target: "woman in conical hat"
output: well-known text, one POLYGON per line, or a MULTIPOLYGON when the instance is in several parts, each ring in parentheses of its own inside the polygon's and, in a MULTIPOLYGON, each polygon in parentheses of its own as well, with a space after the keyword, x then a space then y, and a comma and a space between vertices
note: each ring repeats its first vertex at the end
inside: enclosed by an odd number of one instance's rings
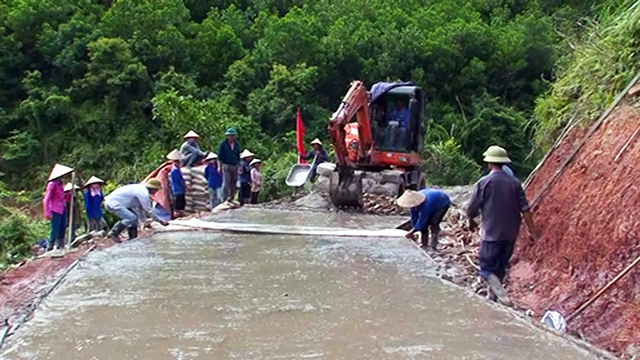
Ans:
POLYGON ((103 217, 102 204, 104 197, 102 189, 102 185, 104 181, 94 176, 92 176, 84 185, 85 189, 84 194, 85 209, 87 218, 87 227, 89 232, 101 230, 106 228, 106 224, 103 217))
POLYGON ((167 155, 167 159, 172 160, 173 164, 170 173, 171 192, 173 200, 173 208, 176 217, 181 217, 185 215, 184 213, 186 205, 186 183, 181 170, 181 160, 183 160, 183 155, 175 149, 167 155))
POLYGON ((323 145, 321 141, 317 138, 310 143, 314 149, 306 154, 299 154, 301 158, 308 161, 313 159, 312 168, 310 174, 310 179, 312 183, 315 182, 317 176, 316 175, 318 164, 329 161, 327 152, 323 149, 323 145))
POLYGON ((69 182, 65 186, 64 190, 65 192, 65 228, 67 229, 69 226, 69 221, 72 220, 73 221, 72 232, 72 240, 75 235, 76 231, 81 227, 82 223, 82 215, 81 206, 78 191, 82 189, 78 186, 69 182), (70 216, 72 209, 73 217, 70 216), (73 208, 72 205, 72 197, 73 199, 73 208), (73 197, 72 192, 74 192, 73 197))
POLYGON ((246 149, 240 154, 240 158, 241 158, 238 170, 238 177, 240 184, 239 199, 240 205, 242 205, 250 203, 251 195, 251 179, 250 170, 251 172, 250 162, 255 155, 246 149))
POLYGON ((407 238, 415 240, 417 233, 421 233, 422 247, 427 248, 427 239, 430 231, 431 236, 429 247, 434 250, 437 248, 440 229, 440 224, 444 217, 450 206, 450 199, 443 191, 433 188, 427 188, 419 191, 407 190, 396 200, 398 206, 410 209, 412 228, 407 234, 407 238))
POLYGON ((51 221, 51 228, 49 240, 47 246, 47 251, 52 250, 55 246, 60 249, 64 248, 65 226, 66 222, 65 213, 65 199, 63 177, 73 172, 73 169, 64 165, 56 164, 53 168, 49 175, 45 195, 43 200, 44 214, 46 219, 51 221))

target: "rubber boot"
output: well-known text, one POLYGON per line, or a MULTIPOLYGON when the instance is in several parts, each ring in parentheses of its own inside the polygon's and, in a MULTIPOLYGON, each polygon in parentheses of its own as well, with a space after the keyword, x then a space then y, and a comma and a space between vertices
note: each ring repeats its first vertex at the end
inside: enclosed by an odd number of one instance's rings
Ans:
POLYGON ((498 299, 498 301, 504 305, 509 306, 513 305, 511 301, 507 295, 505 290, 503 287, 501 282, 497 276, 492 274, 488 277, 487 281, 491 290, 495 295, 498 299))
POLYGON ((439 242, 438 240, 439 234, 439 230, 436 231, 432 230, 431 230, 429 247, 434 250, 437 250, 437 246, 439 242))
POLYGON ((129 240, 131 240, 137 238, 138 234, 138 228, 137 224, 130 227, 128 227, 128 232, 129 240))
POLYGON ((122 221, 118 221, 113 227, 110 231, 108 235, 113 241, 117 243, 121 243, 122 242, 119 237, 119 235, 126 227, 127 226, 122 223, 122 221))

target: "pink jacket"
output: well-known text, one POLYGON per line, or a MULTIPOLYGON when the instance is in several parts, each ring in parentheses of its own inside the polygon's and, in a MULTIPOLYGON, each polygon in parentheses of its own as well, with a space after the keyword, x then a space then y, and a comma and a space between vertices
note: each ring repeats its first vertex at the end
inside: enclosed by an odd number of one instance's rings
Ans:
POLYGON ((63 182, 59 180, 48 181, 45 195, 43 201, 44 211, 45 217, 50 218, 52 213, 64 214, 64 191, 63 182))

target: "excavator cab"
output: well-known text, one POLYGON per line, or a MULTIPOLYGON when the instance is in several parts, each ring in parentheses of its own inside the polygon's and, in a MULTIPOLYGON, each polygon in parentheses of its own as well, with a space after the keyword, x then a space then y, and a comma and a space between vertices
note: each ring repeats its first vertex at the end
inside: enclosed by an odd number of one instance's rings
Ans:
POLYGON ((373 136, 375 140, 375 151, 388 151, 404 153, 419 153, 422 147, 426 129, 424 118, 425 95, 421 88, 411 85, 401 85, 390 89, 373 99, 369 106, 373 121, 373 136))

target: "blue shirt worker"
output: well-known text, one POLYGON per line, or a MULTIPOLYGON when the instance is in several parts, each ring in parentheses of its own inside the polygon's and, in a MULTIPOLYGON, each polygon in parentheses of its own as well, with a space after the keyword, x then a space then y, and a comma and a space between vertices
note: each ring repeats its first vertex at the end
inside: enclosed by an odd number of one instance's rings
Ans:
POLYGON ((250 203, 251 195, 251 177, 250 173, 251 169, 250 164, 255 155, 248 150, 246 148, 240 155, 241 160, 240 161, 238 170, 240 186, 239 199, 240 205, 244 205, 250 203))
POLYGON ((503 304, 509 306, 511 302, 502 284, 504 279, 519 231, 523 214, 532 239, 538 239, 538 234, 534 225, 528 202, 520 181, 503 171, 503 165, 511 162, 505 149, 497 146, 492 146, 484 154, 484 161, 489 165, 490 173, 479 180, 475 187, 474 193, 467 210, 470 231, 475 231, 477 224, 473 219, 481 213, 482 217, 481 241, 479 255, 480 268, 479 274, 488 284, 488 294, 490 298, 496 297, 503 304))
POLYGON ((167 155, 167 159, 173 161, 172 167, 170 173, 171 192, 173 201, 173 205, 176 217, 184 216, 184 212, 186 205, 186 184, 181 169, 181 161, 183 160, 183 156, 178 150, 174 150, 167 155))
POLYGON ((317 168, 320 163, 326 162, 329 160, 327 152, 323 149, 323 145, 321 141, 317 138, 310 143, 313 148, 311 151, 306 154, 299 154, 302 159, 307 160, 313 160, 311 171, 309 177, 312 183, 315 182, 317 175, 317 168))
POLYGON ((225 132, 226 139, 221 142, 218 148, 218 159, 222 166, 223 182, 223 201, 231 201, 235 197, 236 187, 236 183, 238 180, 238 167, 240 160, 240 143, 236 140, 237 133, 235 129, 230 128, 225 132))
POLYGON ((405 140, 407 129, 409 124, 410 116, 409 110, 405 108, 403 101, 399 99, 397 99, 395 108, 389 115, 387 128, 385 132, 385 146, 394 149, 401 149, 405 148, 405 140))
POLYGON ((432 250, 437 250, 439 231, 440 233, 440 224, 449 208, 451 203, 449 197, 443 191, 433 188, 427 188, 419 191, 407 190, 397 199, 397 204, 401 207, 410 209, 411 221, 413 229, 407 233, 407 238, 415 240, 416 233, 420 232, 422 240, 422 247, 427 247, 426 240, 429 231, 431 234, 429 245, 432 250))
POLYGON ((187 167, 191 167, 197 164, 204 159, 206 154, 199 147, 198 143, 199 135, 192 130, 191 130, 186 134, 184 136, 185 142, 181 146, 180 151, 183 156, 182 160, 182 165, 187 167))
POLYGON ((221 168, 219 163, 217 154, 213 153, 209 153, 206 159, 207 165, 205 169, 204 175, 207 181, 207 185, 210 199, 210 208, 211 210, 220 203, 222 202, 222 188, 223 180, 222 175, 221 168))
POLYGON ((84 194, 85 209, 87 220, 87 228, 88 232, 96 231, 107 227, 103 217, 102 203, 104 198, 104 195, 101 187, 104 181, 94 176, 93 176, 85 182, 84 187, 85 187, 84 194))

